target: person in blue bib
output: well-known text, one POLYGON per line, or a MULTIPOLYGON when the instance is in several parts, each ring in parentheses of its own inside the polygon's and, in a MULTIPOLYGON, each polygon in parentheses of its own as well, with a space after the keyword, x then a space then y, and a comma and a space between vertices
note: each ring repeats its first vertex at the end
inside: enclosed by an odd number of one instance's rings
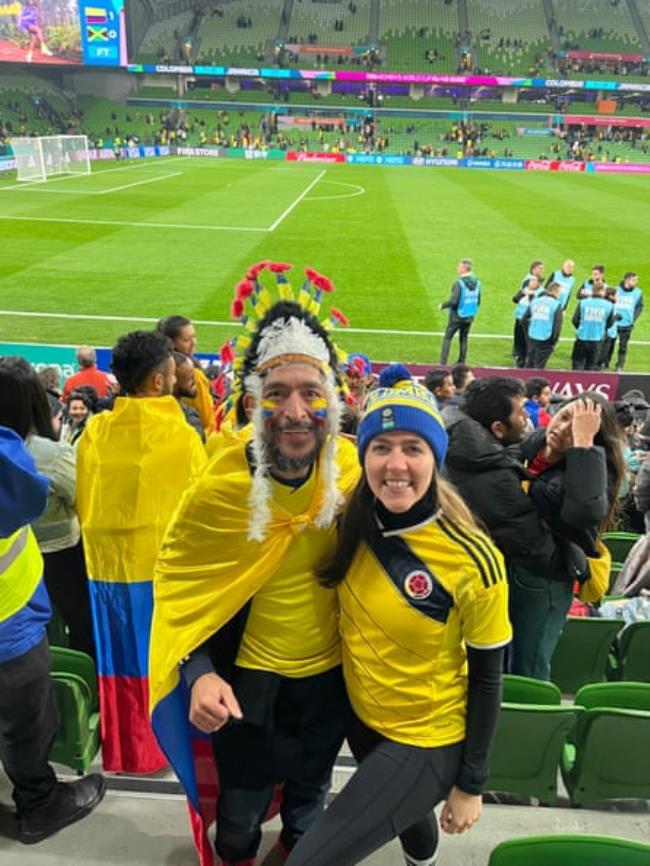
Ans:
POLYGON ((291 851, 285 866, 354 866, 399 835, 406 866, 434 866, 438 847, 438 826, 432 809, 444 800, 439 824, 446 833, 463 833, 477 821, 481 812, 481 792, 487 778, 487 756, 499 709, 504 648, 512 638, 507 609, 508 586, 502 557, 453 488, 441 478, 448 440, 432 395, 412 380, 408 369, 395 364, 382 373, 379 388, 369 394, 358 430, 357 445, 363 473, 343 516, 337 551, 318 571, 321 582, 336 589, 339 603, 344 677, 353 712, 347 738, 359 766, 353 778, 291 851))
POLYGON ((561 286, 559 297, 563 311, 567 308, 575 282, 574 272, 575 266, 575 262, 568 258, 563 264, 561 269, 555 270, 548 278, 546 282, 546 289, 553 283, 557 283, 561 286))
POLYGON ((617 317, 618 359, 616 365, 616 371, 623 371, 627 353, 627 349, 634 325, 643 311, 643 296, 642 291, 638 284, 638 274, 630 271, 625 274, 618 287, 615 309, 617 317))
POLYGON ((512 355, 518 368, 525 368, 528 352, 528 341, 526 328, 523 322, 523 318, 533 300, 540 289, 540 282, 537 276, 531 275, 513 297, 512 301, 516 306, 514 312, 515 322, 514 326, 512 355))
POLYGON ((576 329, 576 337, 572 353, 572 369, 593 371, 598 369, 604 340, 607 332, 615 323, 615 312, 614 305, 605 298, 604 287, 596 285, 593 290, 593 296, 582 299, 577 306, 572 319, 572 323, 576 329))
MULTIPOLYGON (((601 346, 601 351, 599 363, 599 369, 609 369, 613 355, 618 332, 618 314, 615 313, 615 320, 611 327, 607 329, 605 337, 601 346)), ((615 308, 618 296, 618 286, 607 286, 605 293, 605 299, 611 302, 615 308)))
POLYGON ((524 313, 521 322, 527 333, 528 349, 526 360, 526 368, 544 369, 559 339, 563 318, 563 307, 559 298, 562 286, 558 283, 551 283, 548 287, 535 297, 531 301, 524 313))
POLYGON ((473 267, 471 259, 462 259, 457 266, 458 278, 453 285, 450 298, 445 302, 439 305, 440 310, 449 309, 449 317, 443 340, 440 358, 440 365, 446 365, 453 336, 458 332, 459 336, 459 352, 458 363, 465 363, 467 354, 469 332, 480 307, 482 286, 480 281, 473 272, 473 267))
POLYGON ((607 285, 604 277, 605 269, 604 265, 598 264, 593 267, 591 273, 591 277, 585 280, 578 290, 577 299, 580 300, 593 296, 594 288, 601 285, 606 289, 607 285))

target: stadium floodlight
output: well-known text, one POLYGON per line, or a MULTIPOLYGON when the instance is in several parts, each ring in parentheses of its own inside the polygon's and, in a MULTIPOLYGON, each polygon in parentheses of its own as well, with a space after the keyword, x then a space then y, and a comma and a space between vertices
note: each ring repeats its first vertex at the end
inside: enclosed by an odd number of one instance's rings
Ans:
POLYGON ((17 181, 44 182, 50 176, 58 174, 91 174, 87 135, 59 135, 57 136, 43 136, 12 138, 10 144, 16 161, 17 181))

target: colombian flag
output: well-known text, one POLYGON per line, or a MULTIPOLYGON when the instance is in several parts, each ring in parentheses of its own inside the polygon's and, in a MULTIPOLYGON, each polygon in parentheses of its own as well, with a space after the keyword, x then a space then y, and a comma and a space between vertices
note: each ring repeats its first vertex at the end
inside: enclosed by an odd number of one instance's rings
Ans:
POLYGON ((85 19, 87 24, 107 24, 108 22, 107 13, 105 9, 93 7, 85 7, 84 12, 85 19))
POLYGON ((154 564, 168 523, 185 489, 207 460, 199 437, 187 423, 177 401, 172 396, 155 398, 117 398, 113 411, 94 416, 79 441, 77 456, 77 506, 83 534, 97 652, 103 764, 106 770, 136 773, 154 773, 167 763, 157 744, 149 722, 148 652, 153 603, 152 579, 154 564))
MULTIPOLYGON (((277 569, 298 532, 316 523, 325 489, 322 469, 319 465, 314 498, 305 512, 294 516, 270 501, 271 516, 264 542, 249 541, 251 474, 246 455, 244 437, 250 436, 251 427, 229 436, 184 498, 171 523, 155 569, 154 584, 154 607, 150 651, 151 712, 153 729, 187 794, 192 831, 201 866, 215 866, 215 855, 207 833, 215 819, 218 781, 211 741, 189 723, 189 693, 178 671, 183 659, 213 635, 229 640, 227 630, 233 627, 234 618, 277 569)), ((355 447, 340 438, 337 459, 339 470, 339 489, 346 493, 354 486, 360 472, 355 447)), ((277 812, 279 792, 269 814, 277 812)))

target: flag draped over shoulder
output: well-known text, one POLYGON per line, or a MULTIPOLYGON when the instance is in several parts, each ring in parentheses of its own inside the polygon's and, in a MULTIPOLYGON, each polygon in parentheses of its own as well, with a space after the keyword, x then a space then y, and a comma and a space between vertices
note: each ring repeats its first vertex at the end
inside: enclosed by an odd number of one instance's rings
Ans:
POLYGON ((156 743, 148 718, 148 649, 153 602, 152 581, 154 566, 166 528, 183 494, 206 463, 205 451, 195 431, 188 425, 174 397, 118 398, 113 411, 94 416, 79 440, 77 462, 77 508, 82 527, 97 653, 103 762, 105 770, 139 773, 151 773, 167 765, 156 743))
MULTIPOLYGON (((271 501, 271 519, 264 542, 247 540, 250 516, 249 499, 251 476, 244 443, 234 438, 211 459, 206 471, 187 492, 165 538, 154 576, 154 612, 151 636, 149 677, 153 728, 161 746, 177 774, 187 794, 192 830, 201 866, 213 866, 215 858, 207 833, 216 816, 217 780, 210 738, 200 733, 188 720, 189 693, 179 674, 179 662, 221 629, 274 574, 296 535, 308 526, 314 527, 324 495, 323 475, 319 466, 314 495, 305 513, 292 516, 271 501)), ((339 439, 337 458, 339 469, 339 489, 347 496, 360 476, 356 451, 349 441, 339 439)), ((335 533, 333 527, 322 531, 335 533)))

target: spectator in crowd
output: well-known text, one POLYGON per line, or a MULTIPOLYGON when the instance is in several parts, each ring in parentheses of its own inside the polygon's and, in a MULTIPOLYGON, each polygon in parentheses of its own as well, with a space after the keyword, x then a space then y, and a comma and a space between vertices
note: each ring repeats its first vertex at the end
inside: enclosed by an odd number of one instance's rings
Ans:
POLYGON ((598 369, 607 332, 615 323, 615 306, 605 298, 605 288, 596 282, 592 288, 592 295, 584 297, 578 304, 573 315, 572 322, 576 330, 576 337, 572 352, 572 369, 593 371, 598 369))
POLYGON ((426 388, 434 395, 439 411, 445 403, 454 397, 455 393, 455 387, 451 371, 445 368, 431 369, 426 377, 425 382, 426 388))
MULTIPOLYGON (((475 380, 466 389, 462 406, 463 414, 448 430, 450 439, 445 472, 472 510, 481 520, 505 557, 511 587, 515 575, 523 568, 546 582, 540 596, 539 620, 542 625, 549 614, 549 609, 542 609, 542 602, 551 604, 556 588, 587 578, 587 566, 585 552, 571 540, 557 539, 538 514, 534 499, 525 493, 522 482, 531 479, 515 451, 508 447, 521 442, 528 426, 528 416, 524 407, 525 390, 520 380, 496 376, 475 380)), ((527 626, 521 622, 521 617, 514 619, 511 605, 514 639, 520 650, 511 672, 536 676, 545 670, 542 666, 528 663, 521 648, 527 626), (523 635, 518 635, 517 628, 525 630, 523 635)))
POLYGON ((563 309, 559 298, 561 287, 559 283, 551 283, 547 288, 536 294, 524 312, 521 323, 526 330, 528 352, 526 360, 526 367, 534 369, 544 369, 559 339, 563 318, 563 309))
MULTIPOLYGON (((25 844, 37 843, 86 816, 101 802, 105 791, 105 780, 96 773, 70 783, 58 782, 48 759, 58 726, 58 717, 50 673, 50 655, 45 629, 50 616, 50 605, 42 577, 42 562, 37 543, 29 524, 46 508, 49 481, 37 472, 33 459, 25 449, 22 439, 31 432, 27 413, 18 432, 0 426, 0 759, 12 785, 18 823, 18 838, 25 844)), ((2 387, 0 391, 1 415, 8 409, 15 413, 16 407, 6 405, 7 397, 19 398, 15 390, 2 387)))
POLYGON ((67 403, 67 417, 63 424, 61 434, 61 440, 72 445, 76 444, 92 414, 91 409, 92 404, 91 399, 88 394, 81 391, 73 391, 69 396, 67 403))
POLYGON ((512 354, 518 368, 525 368, 528 352, 528 345, 527 330, 523 319, 540 286, 538 277, 532 274, 513 297, 512 300, 516 305, 514 313, 515 320, 513 338, 512 354))
MULTIPOLYGON (((296 302, 279 301, 261 318, 246 350, 237 383, 244 424, 252 416, 247 442, 231 436, 184 498, 167 535, 156 569, 156 600, 152 633, 150 670, 154 728, 170 757, 188 709, 180 701, 185 692, 178 680, 178 665, 190 695, 190 722, 212 738, 219 783, 216 850, 224 865, 252 863, 261 840, 261 828, 277 783, 283 783, 281 849, 288 852, 323 809, 333 765, 343 737, 347 701, 342 680, 336 597, 315 583, 312 570, 335 543, 334 520, 340 498, 355 485, 359 471, 354 446, 338 435, 341 384, 336 349, 319 321, 296 302)), ((198 803, 189 800, 195 827, 202 823, 198 803)), ((204 830, 196 833, 198 845, 208 845, 204 830)))
POLYGON ((452 286, 450 299, 438 306, 440 310, 449 309, 449 317, 443 340, 440 359, 440 365, 446 365, 453 336, 458 332, 459 336, 459 354, 458 363, 465 363, 467 354, 469 332, 479 309, 481 297, 481 283, 473 272, 473 267, 471 259, 462 259, 457 266, 458 278, 452 286))
POLYGON ((578 291, 577 296, 578 301, 593 295, 594 286, 603 286, 603 291, 606 287, 606 285, 604 277, 605 269, 604 265, 594 265, 592 269, 590 278, 585 280, 578 291))
POLYGON ((111 366, 122 390, 112 411, 94 415, 79 443, 77 465, 78 481, 77 500, 86 557, 97 650, 103 763, 106 770, 148 774, 162 768, 167 763, 156 743, 148 721, 147 655, 152 605, 152 579, 154 562, 173 511, 195 475, 201 471, 206 459, 203 445, 187 423, 173 395, 175 368, 170 341, 158 332, 136 331, 121 337, 113 349, 111 366))
POLYGON ((467 506, 440 476, 448 441, 434 400, 426 390, 407 378, 401 364, 383 370, 378 388, 369 395, 358 431, 358 453, 364 471, 343 517, 338 551, 319 571, 326 586, 337 588, 345 681, 353 711, 348 740, 359 766, 352 779, 289 855, 286 866, 353 866, 399 835, 407 866, 434 864, 438 849, 438 829, 433 807, 446 798, 439 822, 446 833, 463 833, 481 817, 481 791, 487 779, 488 750, 499 712, 504 647, 512 636, 507 611, 507 582, 501 555, 477 526, 467 506))
POLYGON ((475 379, 473 372, 470 367, 464 364, 455 364, 451 370, 452 380, 455 392, 453 396, 445 400, 441 409, 441 413, 446 429, 458 417, 460 410, 460 405, 463 393, 468 384, 475 379))
POLYGON ((76 356, 79 371, 66 379, 63 391, 63 398, 67 401, 71 393, 83 385, 89 385, 93 387, 100 398, 105 398, 111 393, 112 381, 111 376, 97 368, 96 353, 91 346, 82 346, 77 349, 76 356))
POLYGON ((552 394, 550 383, 548 379, 541 377, 531 377, 525 381, 526 400, 524 404, 525 409, 530 419, 533 428, 547 427, 551 420, 551 416, 547 410, 551 400, 552 394))
MULTIPOLYGON (((49 480, 47 507, 33 523, 33 530, 43 557, 43 575, 49 596, 69 630, 70 647, 95 657, 87 577, 78 521, 75 511, 76 487, 76 457, 74 449, 69 445, 59 441, 54 428, 51 407, 48 397, 31 365, 25 359, 17 357, 0 358, 0 390, 7 396, 0 412, 0 424, 21 434, 26 428, 25 444, 34 459, 38 472, 49 480)), ((55 413, 60 404, 52 402, 55 413)))
POLYGON ((195 408, 199 413, 206 437, 215 429, 215 422, 210 384, 198 360, 193 357, 197 344, 196 333, 193 323, 186 317, 179 315, 172 315, 159 321, 156 329, 170 339, 173 349, 191 357, 194 364, 197 393, 194 398, 182 397, 186 404, 195 408))
POLYGON ((575 282, 574 272, 575 266, 575 262, 568 258, 563 264, 561 269, 555 271, 547 278, 546 285, 547 290, 552 283, 556 283, 560 285, 560 290, 559 299, 563 310, 567 309, 575 282))
MULTIPOLYGON (((610 526, 617 503, 618 492, 624 473, 620 436, 612 405, 595 393, 566 403, 553 417, 548 427, 535 431, 521 443, 521 452, 532 480, 529 495, 541 520, 547 525, 558 543, 577 547, 585 556, 599 558, 596 542, 599 532, 610 526)), ((510 570, 510 615, 513 626, 511 672, 550 681, 551 658, 560 637, 573 597, 575 573, 562 568, 552 575, 539 573, 532 561, 515 564, 510 570)))
POLYGON ((60 369, 55 366, 47 366, 40 370, 37 374, 41 383, 47 392, 54 395, 59 398, 61 397, 61 389, 60 385, 61 379, 60 369))
POLYGON ((356 404, 360 407, 363 403, 368 392, 373 382, 372 366, 369 357, 365 354, 356 352, 348 354, 348 358, 343 370, 350 392, 353 397, 356 404))
POLYGON ((192 406, 184 402, 183 398, 194 399, 197 395, 197 390, 194 364, 190 356, 174 350, 175 371, 176 379, 173 392, 184 415, 188 424, 197 431, 203 443, 207 440, 198 410, 192 406))
POLYGON ((638 275, 631 271, 626 273, 618 286, 615 310, 617 315, 618 357, 616 365, 616 371, 623 371, 625 364, 628 344, 635 324, 643 310, 643 296, 642 291, 638 284, 638 275))
POLYGON ((650 459, 646 456, 636 477, 633 492, 635 503, 638 510, 644 515, 645 527, 645 531, 650 534, 650 459))

